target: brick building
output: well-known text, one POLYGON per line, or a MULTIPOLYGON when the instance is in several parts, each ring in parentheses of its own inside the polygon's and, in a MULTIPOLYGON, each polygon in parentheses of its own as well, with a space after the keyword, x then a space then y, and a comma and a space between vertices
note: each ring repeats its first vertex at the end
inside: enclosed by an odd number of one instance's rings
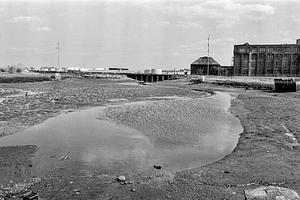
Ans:
POLYGON ((234 70, 233 68, 234 75, 251 76, 300 76, 300 40, 299 38, 295 44, 277 44, 255 45, 251 45, 247 43, 240 45, 234 45, 234 70))

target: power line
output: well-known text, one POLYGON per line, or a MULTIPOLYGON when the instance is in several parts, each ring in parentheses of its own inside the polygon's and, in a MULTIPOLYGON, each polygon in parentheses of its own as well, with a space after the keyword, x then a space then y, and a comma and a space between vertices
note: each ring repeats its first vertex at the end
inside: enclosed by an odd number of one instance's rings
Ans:
POLYGON ((60 62, 59 57, 60 45, 60 41, 58 41, 57 44, 56 48, 57 50, 57 67, 60 68, 60 65, 59 60, 60 62))

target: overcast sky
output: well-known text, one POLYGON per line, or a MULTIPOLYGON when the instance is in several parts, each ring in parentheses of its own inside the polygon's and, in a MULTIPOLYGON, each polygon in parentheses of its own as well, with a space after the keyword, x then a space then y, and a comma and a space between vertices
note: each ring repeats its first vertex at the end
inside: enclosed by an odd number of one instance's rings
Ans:
POLYGON ((300 38, 300 0, 294 0, 183 0, 119 0, 85 1, 39 1, 0 1, 0 65, 4 65, 22 63, 26 66, 57 66, 57 60, 56 42, 60 39, 61 53, 61 65, 79 67, 127 67, 134 70, 149 68, 159 68, 168 69, 184 67, 189 68, 190 64, 199 57, 207 55, 207 38, 210 33, 210 55, 222 65, 231 65, 233 45, 247 42, 251 44, 270 43, 295 43, 296 38, 300 38))

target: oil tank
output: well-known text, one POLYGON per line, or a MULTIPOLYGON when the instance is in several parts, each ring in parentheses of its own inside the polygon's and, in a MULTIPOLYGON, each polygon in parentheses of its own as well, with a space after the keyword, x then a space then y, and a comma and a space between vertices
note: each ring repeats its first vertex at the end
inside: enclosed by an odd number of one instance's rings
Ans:
POLYGON ((151 73, 154 74, 162 74, 162 69, 151 69, 151 73))

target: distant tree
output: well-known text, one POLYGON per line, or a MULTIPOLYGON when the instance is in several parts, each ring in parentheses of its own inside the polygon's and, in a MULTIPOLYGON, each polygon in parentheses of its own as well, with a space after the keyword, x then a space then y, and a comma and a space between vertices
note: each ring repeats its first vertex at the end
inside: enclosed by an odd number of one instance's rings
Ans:
POLYGON ((5 69, 4 68, 0 68, 0 72, 5 72, 5 69))
POLYGON ((16 71, 18 73, 20 73, 22 71, 21 68, 17 68, 16 71))

